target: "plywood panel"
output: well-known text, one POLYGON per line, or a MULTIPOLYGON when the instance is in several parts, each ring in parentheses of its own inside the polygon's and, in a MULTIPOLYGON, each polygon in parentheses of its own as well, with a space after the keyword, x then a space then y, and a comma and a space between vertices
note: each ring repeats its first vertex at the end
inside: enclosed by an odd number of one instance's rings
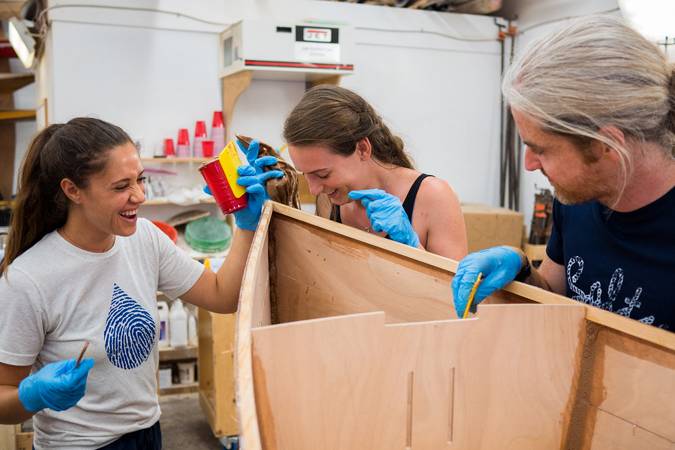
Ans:
POLYGON ((277 272, 276 283, 279 321, 284 322, 372 311, 384 311, 388 322, 435 320, 456 317, 451 301, 451 274, 447 271, 434 267, 414 263, 403 257, 368 246, 357 247, 346 237, 330 235, 326 230, 303 226, 298 222, 277 217, 273 225, 277 272))
POLYGON ((603 411, 598 411, 595 424, 595 428, 589 448, 596 450, 675 450, 675 443, 658 436, 635 425, 603 411))
POLYGON ((264 448, 285 449, 327 449, 350 448, 385 449, 529 449, 560 448, 563 414, 570 402, 578 349, 578 336, 583 324, 583 307, 515 305, 513 307, 481 306, 477 319, 385 325, 384 314, 374 313, 277 325, 253 330, 256 392, 266 400, 258 404, 260 416, 265 416, 264 448))
MULTIPOLYGON (((593 376, 589 390, 579 401, 588 403, 587 421, 591 422, 604 413, 609 414, 627 424, 625 428, 638 429, 675 443, 675 354, 657 346, 636 340, 606 328, 600 328, 594 340, 593 376)), ((596 433, 602 433, 601 424, 596 421, 595 427, 596 433)))
POLYGON ((629 448, 636 435, 654 436, 646 442, 657 438, 672 444, 675 431, 675 353, 665 348, 643 341, 606 327, 591 323, 587 328, 582 359, 578 369, 579 380, 572 417, 566 439, 566 448, 581 449, 604 449, 608 442, 622 442, 617 448, 629 448), (630 439, 620 439, 622 435, 634 437, 630 439))
MULTIPOLYGON (((586 311, 586 320, 590 323, 600 325, 605 328, 624 334, 630 339, 636 339, 643 342, 654 344, 671 353, 675 353, 675 333, 664 329, 644 324, 640 322, 603 309, 584 304, 586 311)), ((513 281, 502 290, 497 292, 491 296, 507 301, 531 301, 543 304, 579 304, 579 302, 527 284, 513 281)))

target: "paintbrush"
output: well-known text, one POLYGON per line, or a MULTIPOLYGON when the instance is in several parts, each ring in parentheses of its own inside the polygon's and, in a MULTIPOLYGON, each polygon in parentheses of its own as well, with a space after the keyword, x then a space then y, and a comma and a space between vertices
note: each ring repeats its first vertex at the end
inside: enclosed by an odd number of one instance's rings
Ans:
POLYGON ((84 345, 77 359, 76 364, 76 368, 79 367, 81 361, 89 345, 89 341, 85 341, 84 345))
POLYGON ((475 313, 475 309, 471 310, 476 292, 482 280, 482 273, 479 273, 474 283, 470 292, 467 304, 463 314, 463 318, 467 318, 470 310, 475 313))

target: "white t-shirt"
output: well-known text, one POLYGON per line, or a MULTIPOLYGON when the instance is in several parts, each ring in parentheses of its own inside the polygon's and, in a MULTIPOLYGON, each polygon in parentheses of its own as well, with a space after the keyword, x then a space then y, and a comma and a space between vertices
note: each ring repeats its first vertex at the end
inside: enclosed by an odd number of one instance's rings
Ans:
POLYGON ((175 246, 160 230, 147 220, 138 219, 136 232, 130 237, 116 237, 113 247, 105 253, 92 253, 73 246, 55 232, 50 233, 11 263, 7 275, 0 278, 0 362, 20 366, 33 365, 34 371, 51 362, 77 357, 86 339, 90 343, 85 357, 94 358, 95 364, 88 377, 86 393, 76 406, 60 413, 46 408, 34 416, 34 445, 36 449, 89 449, 104 446, 127 433, 152 426, 159 418, 156 371, 158 366, 158 312, 155 293, 160 290, 173 299, 186 292, 197 282, 204 268, 175 246))

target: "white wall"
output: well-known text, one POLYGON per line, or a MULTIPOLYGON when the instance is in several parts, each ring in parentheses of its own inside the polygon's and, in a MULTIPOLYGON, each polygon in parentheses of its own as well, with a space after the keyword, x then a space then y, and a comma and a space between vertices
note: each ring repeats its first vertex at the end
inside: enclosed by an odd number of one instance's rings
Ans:
MULTIPOLYGON (((146 0, 119 2, 113 4, 173 10, 223 23, 229 23, 243 18, 292 21, 314 20, 346 23, 355 26, 355 75, 343 78, 343 86, 356 90, 371 102, 395 131, 403 137, 420 169, 449 180, 464 201, 496 204, 498 189, 499 48, 496 42, 466 43, 431 34, 371 31, 358 28, 419 29, 464 36, 493 38, 497 34, 492 17, 487 17, 416 11, 333 2, 289 0, 271 2, 238 0, 190 2, 146 0)), ((78 115, 94 115, 120 125, 134 137, 143 137, 146 146, 158 146, 164 136, 175 136, 178 127, 193 128, 195 119, 210 119, 211 112, 221 106, 220 84, 217 76, 218 32, 223 26, 209 25, 174 16, 143 12, 113 11, 101 9, 62 8, 51 11, 53 23, 50 35, 52 41, 50 122, 61 122, 78 115)), ((231 126, 235 131, 255 135, 277 145, 281 144, 282 120, 303 94, 303 83, 254 80, 253 85, 240 97, 231 126)), ((88 0, 88 4, 111 4, 107 2, 88 0)), ((61 5, 69 2, 58 0, 49 5, 61 5)))
MULTIPOLYGON (((143 143, 151 149, 160 146, 164 137, 176 137, 178 128, 185 127, 194 131, 194 120, 210 120, 213 111, 221 109, 221 97, 216 77, 217 69, 217 31, 222 28, 149 12, 112 11, 103 9, 61 8, 52 11, 51 37, 53 41, 51 68, 50 122, 62 122, 79 115, 95 116, 120 125, 134 138, 143 138, 143 143)), ((131 6, 177 10, 215 20, 207 5, 220 5, 216 2, 201 2, 202 10, 191 11, 181 2, 147 2, 125 2, 131 6)), ((117 6, 125 3, 115 2, 117 6)))

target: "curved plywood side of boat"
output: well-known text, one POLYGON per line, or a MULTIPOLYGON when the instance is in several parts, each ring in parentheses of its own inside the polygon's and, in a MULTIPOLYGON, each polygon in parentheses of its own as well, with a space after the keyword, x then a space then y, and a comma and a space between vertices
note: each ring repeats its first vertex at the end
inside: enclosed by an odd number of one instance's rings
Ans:
POLYGON ((235 338, 235 391, 241 440, 245 443, 247 449, 261 449, 261 446, 253 379, 252 342, 252 328, 271 324, 269 296, 269 290, 268 231, 273 210, 272 205, 268 203, 262 213, 249 253, 243 278, 237 315, 235 338))
POLYGON ((675 448, 675 397, 675 334, 609 313, 525 284, 513 283, 484 303, 539 303, 545 305, 481 306, 476 319, 455 320, 450 284, 458 263, 278 204, 268 203, 265 209, 249 255, 241 293, 237 324, 236 388, 243 449, 345 448, 343 444, 354 444, 356 448, 450 448, 455 449, 506 448, 509 441, 518 448, 616 449, 671 449, 675 448), (471 424, 484 419, 471 406, 489 407, 488 430, 471 424), (383 410, 381 420, 364 419, 362 415, 393 402, 398 406, 383 410), (498 377, 480 376, 481 390, 466 380, 481 369, 498 377), (353 420, 359 417, 372 428, 369 432, 353 420), (494 415, 496 411, 515 420, 505 421, 494 415), (558 426, 547 428, 537 415, 558 426), (435 407, 437 399, 444 399, 445 407, 435 407), (530 378, 527 373, 537 374, 541 380, 530 378), (456 342, 470 343, 459 349, 456 342))

